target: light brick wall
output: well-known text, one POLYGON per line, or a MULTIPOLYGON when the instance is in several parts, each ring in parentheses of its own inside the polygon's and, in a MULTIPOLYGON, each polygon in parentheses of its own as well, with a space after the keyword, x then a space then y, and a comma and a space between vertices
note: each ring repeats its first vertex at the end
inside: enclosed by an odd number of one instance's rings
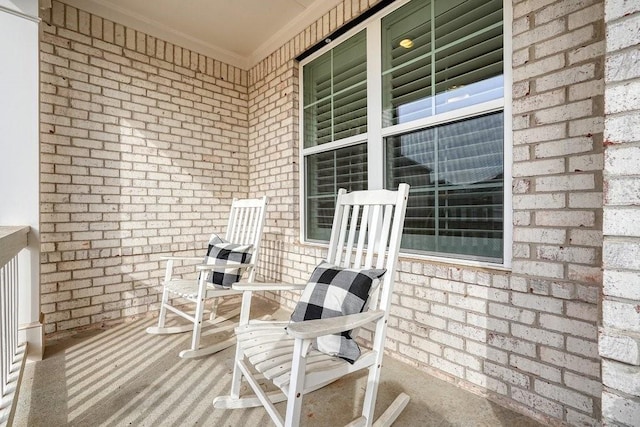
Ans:
POLYGON ((602 311, 603 315, 603 326, 600 333, 599 349, 602 360, 602 414, 603 422, 608 425, 637 425, 640 421, 640 210, 640 165, 640 49, 640 3, 617 0, 606 0, 605 5, 607 56, 605 68, 605 151, 604 174, 605 183, 603 232, 604 236, 603 266, 604 270, 602 311))
MULTIPOLYGON (((229 198, 238 193, 271 197, 260 272, 265 280, 303 281, 324 254, 324 248, 299 243, 298 65, 293 58, 378 1, 345 0, 249 71, 244 72, 55 2, 42 44, 42 112, 43 290, 50 332, 143 313, 157 307, 157 282, 162 272, 155 256, 165 252, 197 250, 211 229, 224 224, 229 198)), ((513 270, 509 271, 400 258, 387 350, 393 357, 552 424, 597 425, 602 394, 597 336, 599 296, 601 292, 604 93, 604 4, 597 1, 513 1, 513 17, 513 270)), ((623 271, 606 280, 615 304, 639 297, 625 283, 638 278, 638 271, 623 271)), ((625 351, 619 362, 639 360, 640 345, 629 335, 604 337, 625 351)), ((616 179, 609 182, 608 189, 633 198, 638 189, 633 180, 616 179)), ((633 125, 610 116, 607 125, 638 142, 633 125)), ((293 295, 269 295, 292 307, 293 295)), ((617 365, 610 365, 611 384, 619 384, 617 365)), ((618 320, 633 322, 633 312, 625 310, 618 320)), ((633 165, 622 151, 619 164, 633 165)), ((616 400, 630 391, 619 387, 616 400)), ((614 213, 628 220, 627 211, 614 213)))
POLYGON ((248 187, 247 106, 247 72, 58 2, 53 2, 52 8, 43 15, 41 50, 41 172, 42 310, 45 314, 46 332, 50 333, 117 320, 157 309, 159 277, 164 274, 158 257, 165 253, 201 253, 211 232, 224 230, 231 198, 246 196, 248 187))
MULTIPOLYGON (((401 258, 386 350, 394 357, 552 424, 597 425, 600 418, 601 381, 597 339, 598 301, 601 290, 604 51, 603 2, 592 1, 573 2, 549 1, 513 1, 513 121, 514 221, 513 268, 511 272, 401 258)), ((298 107, 298 68, 293 58, 366 9, 364 2, 346 0, 249 71, 250 188, 257 194, 265 190, 272 198, 272 211, 283 212, 272 220, 267 246, 278 249, 271 279, 303 282, 324 253, 323 248, 299 243, 298 107), (279 153, 291 153, 283 158, 279 153)), ((293 307, 292 295, 270 295, 274 298, 293 307)))

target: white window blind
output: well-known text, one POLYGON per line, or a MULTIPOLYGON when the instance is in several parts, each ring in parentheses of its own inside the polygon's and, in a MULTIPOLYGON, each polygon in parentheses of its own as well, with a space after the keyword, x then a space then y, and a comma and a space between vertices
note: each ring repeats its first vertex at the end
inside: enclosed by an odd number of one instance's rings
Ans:
POLYGON ((411 188, 402 247, 407 252, 499 263, 503 261, 505 230, 504 67, 503 0, 412 0, 377 16, 360 31, 308 59, 302 69, 302 157, 304 169, 304 239, 326 240, 331 226, 335 195, 341 186, 350 190, 365 189, 368 185, 396 188, 399 183, 408 182, 411 188), (369 178, 368 173, 379 174, 380 180, 369 178))

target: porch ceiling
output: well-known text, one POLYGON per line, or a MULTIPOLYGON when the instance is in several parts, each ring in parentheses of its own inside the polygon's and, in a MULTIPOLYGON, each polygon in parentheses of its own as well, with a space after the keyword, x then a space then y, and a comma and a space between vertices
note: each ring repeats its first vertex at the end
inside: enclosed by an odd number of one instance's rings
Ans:
POLYGON ((313 22, 342 0, 156 0, 62 0, 66 3, 83 10, 192 50, 199 52, 244 69, 249 68, 313 22))

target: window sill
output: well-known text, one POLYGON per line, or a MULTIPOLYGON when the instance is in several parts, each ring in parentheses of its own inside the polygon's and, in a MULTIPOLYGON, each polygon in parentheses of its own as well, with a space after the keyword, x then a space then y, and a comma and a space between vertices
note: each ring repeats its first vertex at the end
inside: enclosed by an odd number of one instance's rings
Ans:
MULTIPOLYGON (((401 250, 399 254, 399 261, 417 262, 425 262, 441 264, 445 264, 452 267, 473 268, 477 268, 487 270, 493 270, 499 272, 511 272, 511 267, 505 265, 482 261, 465 260, 461 259, 455 259, 430 255, 424 255, 408 252, 404 252, 401 250)), ((328 243, 308 241, 300 240, 300 245, 306 247, 317 249, 328 249, 328 243)))

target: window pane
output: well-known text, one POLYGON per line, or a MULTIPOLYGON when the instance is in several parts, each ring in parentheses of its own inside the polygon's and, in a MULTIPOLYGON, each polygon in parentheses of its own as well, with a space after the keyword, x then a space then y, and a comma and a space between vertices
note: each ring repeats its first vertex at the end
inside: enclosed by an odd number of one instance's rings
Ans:
POLYGON ((485 102, 503 97, 503 61, 502 0, 454 0, 450 1, 414 1, 400 8, 382 20, 383 100, 383 127, 389 126, 414 120, 485 102))
POLYGON ((306 196, 307 234, 306 238, 316 240, 329 240, 335 205, 335 199, 338 189, 345 188, 349 191, 363 190, 367 188, 367 160, 366 143, 331 151, 306 156, 306 196))
POLYGON ((431 115, 432 94, 431 81, 431 53, 432 49, 431 38, 431 9, 429 1, 414 1, 400 8, 382 19, 383 103, 383 126, 388 126, 413 120, 431 115))
POLYGON ((387 188, 395 188, 400 182, 408 182, 411 186, 402 248, 434 253, 463 255, 473 259, 500 260, 502 256, 503 214, 503 113, 500 112, 409 133, 386 138, 386 166, 387 188))
POLYGON ((304 148, 312 147, 367 132, 366 65, 366 31, 362 31, 303 67, 304 148))
POLYGON ((474 0, 462 1, 458 0, 449 2, 437 2, 435 24, 435 73, 436 113, 441 113, 503 97, 503 57, 502 0, 474 0))

